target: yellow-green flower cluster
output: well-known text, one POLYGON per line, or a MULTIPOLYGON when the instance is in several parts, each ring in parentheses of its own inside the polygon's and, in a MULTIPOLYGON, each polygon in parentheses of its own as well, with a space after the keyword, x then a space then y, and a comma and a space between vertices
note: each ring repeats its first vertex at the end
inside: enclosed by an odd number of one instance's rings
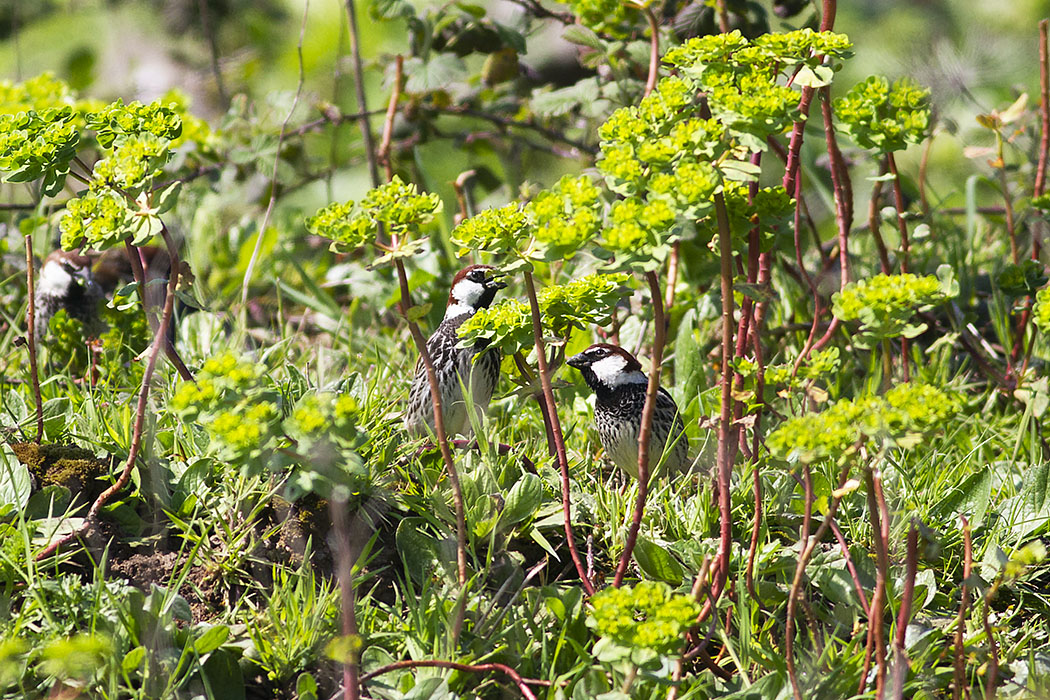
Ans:
POLYGON ((459 224, 451 233, 451 240, 461 246, 460 256, 473 249, 495 253, 504 253, 518 249, 530 230, 530 220, 515 202, 499 208, 484 210, 459 224))
POLYGON ((563 176, 552 188, 537 195, 526 209, 534 224, 533 232, 536 240, 542 244, 548 259, 571 257, 596 235, 601 227, 601 192, 587 175, 573 176, 563 176))
POLYGON ((55 194, 64 184, 69 162, 74 157, 80 136, 72 121, 74 115, 70 107, 48 108, 40 113, 33 111, 10 114, 0 114, 0 170, 11 173, 6 179, 12 182, 27 182, 43 177, 45 194, 55 194))
MULTIPOLYGON (((544 332, 548 336, 567 337, 573 328, 582 328, 589 325, 603 325, 608 322, 612 310, 630 279, 629 275, 622 273, 608 274, 593 274, 578 278, 562 285, 552 285, 540 290, 537 296, 544 332)), ((508 354, 533 344, 530 308, 516 299, 509 299, 477 312, 459 327, 458 334, 466 346, 482 339, 501 347, 508 354)))
POLYGON ((1050 287, 1041 289, 1037 292, 1034 310, 1033 321, 1038 328, 1044 332, 1050 331, 1050 287))
POLYGON ((328 393, 305 395, 295 407, 285 423, 287 431, 302 442, 323 439, 329 436, 333 429, 341 430, 352 424, 358 410, 356 400, 348 395, 337 395, 328 393))
POLYGON ((120 137, 147 133, 169 141, 180 136, 182 132, 182 120, 177 112, 178 104, 164 104, 159 101, 146 105, 136 101, 126 105, 119 99, 87 115, 87 123, 90 128, 96 131, 98 143, 104 148, 110 148, 114 141, 120 137))
POLYGON ((669 586, 661 582, 643 581, 632 587, 607 588, 597 593, 590 599, 591 608, 587 623, 600 637, 605 637, 625 648, 651 650, 662 655, 679 654, 681 650, 684 634, 694 623, 700 611, 700 607, 692 597, 673 593, 669 586))
POLYGON ((890 85, 885 77, 873 76, 855 86, 844 96, 835 101, 835 111, 839 121, 838 127, 852 138, 860 147, 882 153, 888 153, 904 149, 909 144, 919 143, 928 136, 930 125, 930 93, 908 79, 901 79, 890 85))
POLYGON ((94 177, 110 186, 127 192, 134 195, 148 187, 153 178, 157 176, 170 157, 169 140, 146 132, 128 136, 118 141, 111 155, 97 162, 94 168, 94 177))
POLYGON ((21 82, 0 81, 0 114, 14 114, 32 111, 42 112, 52 108, 73 107, 76 103, 76 94, 65 82, 57 79, 50 71, 21 82))
POLYGON ((871 278, 851 283, 832 297, 834 314, 843 321, 860 320, 863 332, 879 340, 905 335, 910 337, 923 328, 910 326, 909 321, 916 312, 926 310, 951 297, 936 276, 919 276, 909 273, 896 275, 879 274, 871 278))
POLYGON ((60 221, 63 248, 71 250, 85 244, 91 248, 104 249, 130 235, 135 223, 133 214, 129 209, 125 199, 116 192, 95 182, 89 188, 82 196, 70 200, 60 221))
POLYGON ((638 16, 638 11, 629 4, 620 0, 570 0, 569 4, 573 13, 578 19, 580 24, 595 31, 621 38, 628 37, 635 23, 634 18, 638 16))
POLYGON ((212 437, 219 453, 226 459, 247 461, 269 449, 280 428, 281 413, 276 396, 269 386, 264 367, 241 359, 230 352, 208 359, 194 381, 183 382, 172 397, 170 405, 182 419, 200 422, 212 437))
POLYGON ((630 253, 640 249, 658 244, 660 237, 668 235, 675 222, 675 213, 664 199, 654 199, 648 202, 637 198, 628 198, 616 201, 610 209, 609 218, 610 222, 603 232, 602 246, 615 253, 630 253))
POLYGON ((391 181, 369 191, 357 206, 351 200, 343 204, 332 204, 322 209, 307 221, 308 230, 315 234, 333 240, 333 249, 351 250, 373 239, 379 225, 385 225, 389 233, 401 236, 419 229, 430 223, 443 207, 440 198, 437 194, 420 193, 415 184, 403 182, 397 175, 391 181))
POLYGON ((306 228, 310 233, 330 239, 333 251, 349 251, 364 245, 372 240, 374 229, 366 217, 354 215, 355 205, 353 201, 342 203, 332 203, 320 210, 306 221, 306 228))
POLYGON ((955 397, 934 386, 920 383, 905 383, 895 387, 880 397, 865 397, 854 400, 844 399, 836 402, 824 411, 793 418, 784 423, 768 437, 767 444, 773 453, 783 459, 797 459, 807 464, 825 458, 840 459, 851 456, 857 447, 871 441, 881 441, 887 444, 894 444, 906 437, 929 432, 936 429, 959 410, 959 402, 955 397))

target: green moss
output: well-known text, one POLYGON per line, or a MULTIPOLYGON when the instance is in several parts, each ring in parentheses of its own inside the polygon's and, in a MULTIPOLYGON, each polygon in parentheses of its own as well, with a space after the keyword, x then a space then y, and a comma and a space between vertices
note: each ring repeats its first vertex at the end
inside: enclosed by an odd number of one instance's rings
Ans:
POLYGON ((66 487, 75 495, 81 493, 86 500, 93 501, 102 491, 105 485, 98 480, 109 473, 109 463, 98 458, 89 450, 72 445, 66 445, 26 443, 16 443, 11 446, 18 460, 28 468, 40 487, 55 485, 66 487))

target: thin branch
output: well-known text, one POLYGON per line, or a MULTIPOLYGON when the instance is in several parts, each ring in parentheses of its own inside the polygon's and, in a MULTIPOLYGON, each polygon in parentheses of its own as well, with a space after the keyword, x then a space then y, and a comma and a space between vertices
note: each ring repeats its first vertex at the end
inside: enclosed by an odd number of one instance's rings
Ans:
MULTIPOLYGON (((664 347, 666 342, 666 326, 661 292, 658 278, 655 271, 648 271, 645 276, 649 286, 654 315, 654 340, 646 396, 642 414, 638 440, 638 493, 623 552, 617 567, 612 585, 617 588, 621 585, 631 559, 644 513, 650 477, 649 468, 650 445, 652 434, 652 427, 658 393, 664 347)), ((672 437, 669 432, 668 439, 672 437)))
POLYGON ((594 595, 595 589, 587 573, 576 546, 572 528, 570 490, 567 455, 550 379, 542 330, 542 322, 535 285, 531 271, 525 271, 524 278, 530 307, 535 351, 537 356, 537 368, 546 405, 561 477, 562 507, 566 540, 574 566, 588 595, 594 595))
POLYGON ((355 0, 345 0, 345 5, 349 27, 349 35, 355 84, 355 93, 358 111, 362 114, 359 119, 359 123, 373 187, 379 186, 380 180, 374 139, 367 115, 368 109, 364 83, 364 73, 356 11, 355 0))
POLYGON ((35 284, 35 270, 33 256, 33 239, 31 233, 24 236, 26 267, 27 293, 27 328, 26 335, 30 366, 30 374, 34 397, 37 430, 35 442, 41 444, 44 433, 44 423, 37 354, 36 333, 35 284))
MULTIPOLYGON (((887 248, 880 231, 881 217, 879 203, 882 193, 883 181, 879 179, 873 183, 871 195, 869 199, 868 216, 868 227, 873 237, 880 261, 881 272, 886 275, 890 274, 891 267, 887 248)), ((880 167, 879 176, 883 175, 888 171, 884 162, 880 167)))
POLYGON ((197 4, 202 30, 205 35, 209 45, 211 69, 214 77, 219 98, 224 109, 228 109, 229 101, 222 74, 219 59, 219 53, 215 29, 212 24, 206 0, 198 0, 197 4))
MULTIPOLYGON (((342 634, 351 640, 352 648, 356 650, 356 642, 360 637, 356 619, 356 595, 353 577, 353 560, 351 535, 347 521, 348 504, 344 498, 333 498, 330 502, 330 508, 336 553, 336 575, 340 589, 340 599, 342 634)), ((360 694, 358 652, 354 651, 343 663, 343 695, 346 700, 359 700, 360 694)))
POLYGON ((424 660, 420 661, 401 661, 383 666, 362 676, 361 680, 362 684, 375 677, 398 670, 413 668, 444 668, 463 672, 486 673, 494 671, 502 673, 509 677, 518 688, 520 693, 528 700, 536 700, 536 696, 527 685, 530 684, 544 686, 551 685, 547 681, 532 679, 525 679, 511 667, 498 663, 491 663, 471 665, 441 660, 424 660))
POLYGON ((385 117, 381 143, 376 154, 376 160, 384 166, 387 181, 391 180, 394 175, 392 161, 390 156, 393 127, 393 123, 395 119, 402 90, 404 57, 400 54, 396 56, 394 84, 385 117))
POLYGON ((593 156, 599 151, 596 147, 583 142, 569 138, 557 131, 531 122, 522 122, 483 111, 453 105, 446 107, 427 106, 427 111, 447 115, 478 118, 505 128, 513 128, 529 130, 541 135, 552 141, 557 141, 573 147, 581 152, 593 156))
POLYGON ((903 698, 904 690, 904 684, 910 665, 905 644, 907 627, 911 619, 911 612, 917 568, 918 553, 917 548, 917 529, 913 521, 909 528, 906 548, 905 577, 898 616, 896 624, 896 632, 894 640, 894 657, 893 698, 898 699, 903 698))
POLYGON ((647 96, 652 92, 656 85, 659 75, 660 51, 659 28, 657 19, 650 6, 644 6, 643 11, 649 26, 651 32, 650 47, 650 59, 647 80, 644 91, 643 96, 647 96))
POLYGON ((840 292, 849 282, 849 252, 848 239, 853 217, 853 193, 848 171, 836 139, 832 115, 830 87, 825 86, 822 90, 821 106, 827 149, 830 159, 830 169, 833 187, 836 221, 838 229, 838 242, 840 261, 840 292))
POLYGON ((809 521, 813 502, 813 493, 811 476, 807 465, 804 472, 804 487, 806 494, 806 507, 802 530, 802 546, 791 586, 789 590, 785 638, 785 658, 794 697, 798 700, 803 698, 795 669, 793 652, 794 636, 794 619, 796 606, 799 600, 801 583, 807 565, 815 549, 830 527, 834 526, 834 518, 841 500, 846 494, 845 488, 850 470, 850 465, 848 461, 840 470, 838 486, 834 492, 828 511, 813 537, 808 536, 809 521))
POLYGON ((964 695, 969 698, 969 687, 965 679, 965 650, 964 643, 966 623, 966 613, 969 600, 969 579, 971 575, 972 557, 972 547, 970 525, 968 520, 965 516, 961 516, 964 546, 964 562, 959 609, 956 618, 956 625, 953 643, 954 669, 953 700, 962 700, 964 695))
POLYGON ((298 79, 296 91, 292 105, 282 123, 278 138, 270 182, 270 197, 259 229, 254 247, 246 268, 242 284, 241 303, 242 310, 246 307, 247 303, 251 279, 258 259, 266 232, 277 198, 277 181, 278 169, 281 158, 281 150, 286 134, 288 124, 297 107, 302 94, 305 78, 304 72, 303 49, 306 25, 309 9, 309 0, 305 0, 297 47, 298 69, 298 79))

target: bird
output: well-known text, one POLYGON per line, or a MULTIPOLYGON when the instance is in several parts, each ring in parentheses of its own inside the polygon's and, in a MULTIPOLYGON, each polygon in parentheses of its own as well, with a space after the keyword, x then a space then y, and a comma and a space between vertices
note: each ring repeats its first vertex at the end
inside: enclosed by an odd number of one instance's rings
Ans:
POLYGON ((84 327, 86 337, 96 337, 105 330, 105 325, 100 316, 98 306, 106 294, 94 278, 91 257, 75 252, 57 250, 48 255, 41 267, 34 294, 35 308, 34 331, 37 338, 46 335, 50 319, 60 310, 65 310, 67 315, 80 321, 84 327))
MULTIPOLYGON (((567 359, 567 364, 579 370, 587 384, 595 392, 596 398, 594 421, 600 441, 609 459, 620 469, 634 478, 638 478, 639 448, 639 437, 648 384, 648 378, 637 359, 621 347, 604 343, 598 343, 567 359)), ((688 438, 675 401, 665 389, 659 387, 653 417, 649 456, 650 476, 664 457, 662 474, 670 474, 686 470, 690 465, 688 438), (665 448, 669 435, 672 444, 665 448)))
MULTIPOLYGON (((501 357, 498 348, 489 347, 488 341, 476 341, 472 347, 461 347, 457 330, 464 321, 491 304, 498 290, 505 288, 506 284, 498 280, 496 268, 486 265, 471 265, 460 270, 453 279, 443 319, 426 343, 426 349, 432 360, 440 390, 445 435, 470 434, 471 423, 461 387, 470 388, 473 406, 479 418, 487 408, 498 380, 501 357)), ((422 436, 435 430, 433 405, 425 366, 421 357, 416 364, 405 420, 406 431, 413 436, 422 436)))

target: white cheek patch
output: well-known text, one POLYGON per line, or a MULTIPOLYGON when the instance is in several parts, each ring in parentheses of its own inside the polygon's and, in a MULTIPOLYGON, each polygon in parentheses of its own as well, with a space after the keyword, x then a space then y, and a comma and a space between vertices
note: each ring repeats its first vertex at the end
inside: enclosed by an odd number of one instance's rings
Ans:
POLYGON ((647 383, 647 379, 643 373, 637 370, 625 372, 627 361, 624 357, 614 354, 592 364, 591 369, 598 380, 607 386, 612 387, 624 384, 639 383, 647 383))
POLYGON ((70 274, 61 263, 51 260, 46 263, 41 271, 37 289, 41 294, 63 296, 73 282, 72 276, 70 274))
POLYGON ((452 291, 452 296, 457 303, 474 307, 481 298, 485 290, 482 284, 467 279, 463 279, 456 284, 452 291))

